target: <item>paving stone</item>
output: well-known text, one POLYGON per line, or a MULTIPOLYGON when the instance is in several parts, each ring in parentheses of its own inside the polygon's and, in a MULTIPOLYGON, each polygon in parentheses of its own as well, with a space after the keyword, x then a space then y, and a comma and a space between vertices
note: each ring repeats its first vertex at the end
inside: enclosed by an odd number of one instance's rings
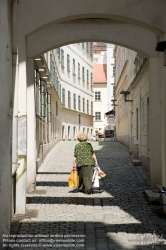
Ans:
MULTIPOLYGON (((147 234, 152 237, 155 231, 156 235, 162 235, 166 241, 166 216, 163 212, 161 206, 155 205, 150 205, 145 196, 144 191, 150 189, 150 184, 149 177, 140 166, 132 166, 132 158, 128 153, 127 148, 117 142, 91 142, 97 156, 100 168, 107 174, 103 181, 103 185, 101 189, 101 194, 98 189, 90 196, 69 188, 67 184, 68 177, 72 166, 72 162, 74 147, 77 142, 66 142, 64 141, 57 144, 54 148, 49 158, 46 157, 45 162, 41 167, 37 176, 37 185, 35 194, 27 194, 27 205, 28 211, 33 211, 34 217, 31 215, 27 218, 19 219, 20 222, 12 222, 11 229, 11 233, 27 234, 44 234, 65 235, 67 239, 80 240, 79 245, 83 239, 84 246, 78 248, 86 250, 109 249, 113 250, 136 249, 151 249, 146 246, 138 243, 139 236, 143 238, 147 234), (77 237, 74 235, 84 235, 87 237, 77 237), (50 171, 55 174, 49 174, 50 171)), ((155 249, 165 249, 166 246, 155 246, 155 249)), ((70 250, 74 248, 64 248, 70 250)), ((63 249, 59 247, 58 250, 63 249)))

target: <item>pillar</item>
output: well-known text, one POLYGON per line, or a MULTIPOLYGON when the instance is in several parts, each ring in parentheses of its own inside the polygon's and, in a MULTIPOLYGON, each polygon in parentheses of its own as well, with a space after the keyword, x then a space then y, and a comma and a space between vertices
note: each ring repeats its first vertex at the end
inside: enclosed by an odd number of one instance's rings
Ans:
POLYGON ((12 66, 11 45, 10 8, 10 1, 5 0, 1 0, 0 7, 0 68, 0 90, 1 88, 0 95, 0 150, 1 154, 0 159, 0 242, 2 242, 2 234, 9 234, 10 230, 11 214, 11 195, 12 191, 11 187, 12 181, 12 152, 11 148, 12 142, 12 85, 12 66))
POLYGON ((36 186, 36 124, 35 105, 35 90, 34 86, 35 82, 34 67, 34 59, 32 58, 27 58, 27 192, 33 192, 36 186))
POLYGON ((161 103, 160 105, 161 99, 161 85, 160 70, 159 57, 154 57, 156 58, 149 58, 149 107, 150 129, 149 133, 150 137, 150 176, 151 186, 154 190, 154 187, 155 189, 157 184, 161 184, 162 178, 162 165, 161 144, 161 103))
POLYGON ((26 212, 26 181, 27 159, 27 120, 26 99, 27 88, 26 69, 26 52, 25 39, 18 36, 18 61, 19 65, 18 82, 18 143, 17 147, 18 155, 18 165, 16 173, 16 199, 15 210, 16 214, 25 214, 26 212))

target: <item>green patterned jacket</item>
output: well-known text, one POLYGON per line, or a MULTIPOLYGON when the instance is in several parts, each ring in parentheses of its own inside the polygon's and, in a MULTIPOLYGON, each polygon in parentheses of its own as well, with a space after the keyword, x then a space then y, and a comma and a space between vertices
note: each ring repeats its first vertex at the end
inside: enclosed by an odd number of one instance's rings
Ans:
POLYGON ((83 141, 79 143, 75 146, 74 155, 76 158, 76 165, 77 167, 86 166, 94 166, 94 160, 92 156, 94 152, 94 151, 91 144, 84 141, 83 141))

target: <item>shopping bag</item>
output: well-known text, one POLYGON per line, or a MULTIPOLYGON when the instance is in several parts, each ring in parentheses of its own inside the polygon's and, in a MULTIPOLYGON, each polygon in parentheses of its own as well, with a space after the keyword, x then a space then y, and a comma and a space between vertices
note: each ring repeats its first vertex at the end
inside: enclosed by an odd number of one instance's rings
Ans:
POLYGON ((79 184, 79 179, 78 172, 74 170, 72 170, 69 176, 68 183, 69 187, 74 189, 78 188, 79 184))
POLYGON ((99 179, 104 178, 106 175, 100 168, 98 165, 98 173, 99 179))
POLYGON ((93 185, 93 187, 99 187, 100 186, 99 183, 98 173, 98 169, 95 169, 94 172, 92 179, 93 185))

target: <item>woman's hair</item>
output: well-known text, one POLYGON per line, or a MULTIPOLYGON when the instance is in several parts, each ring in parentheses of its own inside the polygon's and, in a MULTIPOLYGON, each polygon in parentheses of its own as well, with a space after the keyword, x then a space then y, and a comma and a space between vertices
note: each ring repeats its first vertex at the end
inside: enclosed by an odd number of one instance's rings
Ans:
POLYGON ((81 133, 77 135, 77 140, 82 141, 87 141, 88 140, 88 136, 86 134, 82 133, 81 133))

